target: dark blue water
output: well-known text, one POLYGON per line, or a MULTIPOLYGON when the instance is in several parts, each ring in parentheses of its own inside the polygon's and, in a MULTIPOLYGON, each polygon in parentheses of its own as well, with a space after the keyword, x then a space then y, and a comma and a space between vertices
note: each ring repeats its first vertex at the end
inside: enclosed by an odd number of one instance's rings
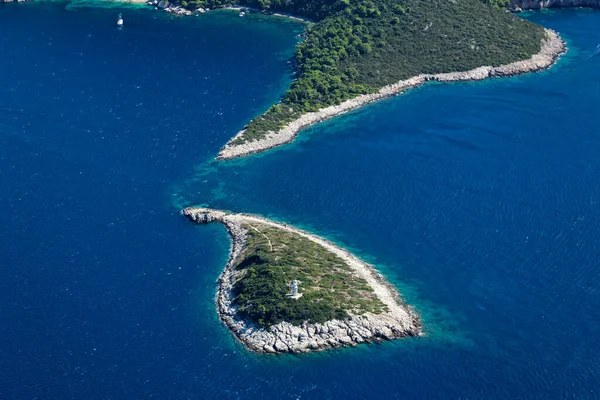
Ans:
POLYGON ((61 3, 0 6, 0 320, 0 397, 13 399, 236 398, 462 398, 597 398, 600 394, 600 227, 600 134, 597 107, 600 102, 600 56, 587 58, 600 42, 600 13, 584 10, 535 13, 527 17, 561 32, 569 41, 570 52, 555 69, 541 74, 479 83, 428 86, 310 129, 294 144, 263 155, 226 163, 211 162, 218 150, 246 121, 276 100, 291 78, 287 62, 301 26, 271 19, 241 18, 225 13, 180 20, 149 10, 125 11, 126 28, 114 30, 115 10, 68 7, 61 3), (178 217, 176 205, 199 204, 261 214, 298 224, 346 245, 381 268, 423 315, 428 337, 301 357, 253 356, 237 345, 216 317, 213 304, 217 277, 227 258, 228 238, 221 226, 196 227, 178 217))

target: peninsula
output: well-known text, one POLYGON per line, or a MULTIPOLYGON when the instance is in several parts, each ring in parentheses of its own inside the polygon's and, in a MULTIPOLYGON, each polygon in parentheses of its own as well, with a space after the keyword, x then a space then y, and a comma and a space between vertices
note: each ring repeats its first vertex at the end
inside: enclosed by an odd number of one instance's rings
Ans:
POLYGON ((341 0, 308 0, 304 1, 282 0, 152 0, 160 7, 177 14, 187 15, 212 9, 231 7, 232 3, 239 7, 249 7, 255 11, 292 15, 315 22, 307 25, 303 41, 297 45, 294 59, 296 78, 279 103, 273 105, 263 114, 253 119, 220 150, 217 159, 231 159, 262 151, 291 142, 302 129, 430 81, 451 82, 510 76, 549 68, 567 48, 557 33, 517 17, 509 12, 523 9, 568 6, 600 6, 600 0, 341 0))
POLYGON ((225 225, 232 239, 230 257, 220 277, 216 302, 220 318, 231 330, 239 341, 252 351, 263 353, 300 353, 354 345, 362 343, 419 335, 423 331, 419 316, 401 300, 396 290, 372 267, 327 240, 301 230, 256 216, 241 214, 233 214, 217 210, 189 207, 181 213, 196 223, 204 224, 216 221, 225 225))
MULTIPOLYGON (((253 119, 223 147, 217 158, 228 159, 262 151, 292 141, 301 129, 377 100, 394 95, 430 80, 447 81, 477 80, 492 77, 508 76, 548 68, 565 50, 565 44, 557 34, 511 14, 507 8, 517 9, 519 1, 497 0, 314 0, 300 1, 278 0, 242 0, 234 2, 240 6, 247 6, 260 11, 286 13, 314 21, 305 31, 304 40, 297 45, 294 59, 296 78, 279 103, 272 106, 263 114, 253 119)), ((179 0, 174 2, 190 9, 198 7, 217 8, 229 5, 227 0, 179 0)))

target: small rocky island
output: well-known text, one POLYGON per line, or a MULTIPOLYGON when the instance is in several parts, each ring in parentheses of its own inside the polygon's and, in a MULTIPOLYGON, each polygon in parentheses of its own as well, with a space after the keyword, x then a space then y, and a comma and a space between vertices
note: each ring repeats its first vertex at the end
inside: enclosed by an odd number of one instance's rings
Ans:
POLYGON ((402 302, 396 290, 372 267, 327 240, 292 227, 256 216, 230 213, 204 208, 186 208, 181 213, 196 223, 205 224, 216 221, 225 225, 232 239, 231 253, 227 264, 219 279, 219 286, 216 300, 220 318, 249 350, 262 353, 300 353, 356 345, 361 343, 420 335, 422 331, 421 319, 411 308, 402 302))

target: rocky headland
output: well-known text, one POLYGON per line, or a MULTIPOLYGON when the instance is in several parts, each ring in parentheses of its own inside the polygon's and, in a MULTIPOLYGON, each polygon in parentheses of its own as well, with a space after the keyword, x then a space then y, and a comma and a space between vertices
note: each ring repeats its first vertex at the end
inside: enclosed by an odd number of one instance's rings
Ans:
MULTIPOLYGON (((225 225, 232 239, 230 257, 220 277, 216 301, 220 318, 240 342, 253 352, 268 353, 301 353, 355 345, 362 343, 422 335, 422 326, 419 316, 409 307, 402 302, 396 290, 372 267, 327 240, 292 227, 255 216, 243 214, 232 214, 222 211, 203 208, 186 208, 181 213, 192 221, 201 224, 220 222, 225 225), (269 326, 262 325, 245 317, 241 311, 236 286, 249 273, 247 264, 259 257, 259 252, 249 248, 251 233, 264 240, 266 251, 275 253, 281 248, 289 256, 291 243, 296 243, 302 248, 312 248, 311 252, 320 251, 319 260, 330 259, 331 265, 325 265, 326 273, 338 270, 348 274, 351 281, 361 285, 359 290, 336 292, 333 288, 315 287, 317 296, 313 296, 310 305, 321 303, 332 296, 352 294, 361 298, 343 300, 352 306, 346 318, 334 319, 316 323, 306 321, 293 323, 282 321, 269 326), (364 304, 370 297, 378 306, 371 312, 363 312, 350 301, 356 300, 358 304, 364 304)), ((318 274, 303 278, 300 293, 306 292, 306 297, 311 296, 307 287, 311 280, 319 281, 323 277, 315 278, 318 274)), ((309 263, 306 258, 302 257, 297 259, 309 263)), ((282 268, 280 263, 275 268, 282 268)), ((281 256, 276 254, 276 260, 281 256)))
POLYGON ((508 77, 546 69, 553 65, 556 61, 566 50, 566 45, 556 32, 546 28, 546 36, 542 43, 540 51, 527 60, 519 61, 497 67, 484 66, 467 71, 436 74, 422 74, 384 87, 376 93, 362 95, 333 106, 326 107, 316 112, 310 112, 289 123, 277 132, 270 131, 264 138, 255 141, 248 140, 241 144, 237 139, 243 138, 245 131, 241 131, 228 142, 218 154, 217 159, 232 159, 264 151, 291 142, 302 129, 359 108, 376 101, 400 94, 406 90, 419 86, 429 81, 447 82, 468 81, 474 81, 497 77, 508 77))
POLYGON ((511 0, 510 3, 509 9, 517 12, 525 10, 552 8, 575 7, 579 7, 600 8, 600 0, 511 0))

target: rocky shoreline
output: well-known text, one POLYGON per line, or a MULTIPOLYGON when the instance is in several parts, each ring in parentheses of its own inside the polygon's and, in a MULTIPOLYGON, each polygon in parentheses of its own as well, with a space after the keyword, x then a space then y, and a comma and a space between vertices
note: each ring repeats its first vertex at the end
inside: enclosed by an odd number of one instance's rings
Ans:
MULTIPOLYGON (((262 11, 258 9, 246 6, 235 6, 237 5, 213 8, 214 9, 200 7, 194 10, 190 10, 178 5, 171 5, 168 0, 134 0, 165 11, 171 14, 182 16, 190 16, 202 14, 211 11, 235 11, 240 12, 240 16, 244 16, 248 13, 265 15, 295 20, 302 23, 309 24, 313 22, 311 20, 288 14, 282 13, 262 11)), ((128 0, 115 0, 125 2, 128 0)))
POLYGON ((265 138, 240 144, 231 144, 237 139, 243 137, 245 130, 241 131, 235 136, 222 148, 217 157, 218 160, 232 159, 264 151, 291 142, 302 129, 359 108, 376 101, 399 94, 408 89, 419 86, 429 81, 447 82, 466 81, 474 81, 497 77, 508 77, 550 68, 566 50, 566 45, 556 32, 546 29, 546 37, 543 41, 540 51, 529 59, 512 63, 498 67, 484 66, 468 71, 436 74, 423 74, 383 87, 377 93, 362 95, 344 102, 338 105, 328 107, 315 112, 305 114, 293 121, 277 132, 270 132, 265 138))
POLYGON ((549 8, 578 7, 600 8, 600 0, 510 0, 509 9, 514 12, 520 12, 524 10, 539 10, 549 8))
POLYGON ((181 213, 194 222, 201 224, 220 222, 225 225, 232 239, 232 244, 229 259, 225 268, 219 279, 219 286, 216 299, 218 312, 221 320, 234 334, 236 338, 250 350, 259 353, 302 353, 356 345, 363 343, 422 335, 422 326, 419 316, 409 307, 402 303, 396 290, 371 266, 363 262, 345 250, 322 238, 286 225, 277 223, 260 217, 242 214, 231 214, 221 211, 203 208, 186 208, 181 213), (240 318, 233 302, 233 268, 245 247, 247 233, 244 224, 249 222, 262 224, 296 234, 313 241, 343 259, 354 271, 359 276, 367 281, 378 297, 388 307, 388 312, 381 314, 368 313, 343 320, 332 320, 322 324, 310 324, 306 322, 299 327, 286 322, 279 323, 267 329, 240 318))

